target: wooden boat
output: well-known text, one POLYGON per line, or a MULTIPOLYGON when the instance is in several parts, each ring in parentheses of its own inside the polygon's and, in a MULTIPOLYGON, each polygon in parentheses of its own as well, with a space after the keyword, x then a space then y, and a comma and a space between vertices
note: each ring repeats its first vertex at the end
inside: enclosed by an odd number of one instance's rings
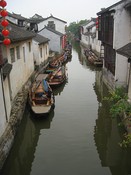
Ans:
POLYGON ((100 58, 93 52, 89 49, 85 49, 84 53, 90 63, 98 67, 102 67, 103 65, 103 60, 100 58))
POLYGON ((50 86, 53 87, 61 85, 67 78, 66 70, 65 66, 62 66, 58 68, 58 69, 51 73, 49 75, 47 78, 47 80, 50 86))
POLYGON ((49 114, 49 113, 54 106, 54 96, 51 88, 48 83, 45 79, 45 74, 39 74, 34 83, 33 82, 29 91, 29 102, 31 109, 32 110, 34 114, 41 115, 45 115, 49 114))
POLYGON ((60 64, 57 60, 53 62, 50 62, 49 64, 49 68, 57 68, 61 65, 60 64))
POLYGON ((97 58, 94 56, 90 56, 89 55, 88 60, 91 64, 93 64, 98 67, 102 67, 103 65, 103 61, 101 59, 97 58))
POLYGON ((51 61, 50 62, 48 67, 51 68, 57 68, 61 66, 63 65, 61 64, 64 64, 67 60, 67 59, 64 53, 55 58, 51 61))

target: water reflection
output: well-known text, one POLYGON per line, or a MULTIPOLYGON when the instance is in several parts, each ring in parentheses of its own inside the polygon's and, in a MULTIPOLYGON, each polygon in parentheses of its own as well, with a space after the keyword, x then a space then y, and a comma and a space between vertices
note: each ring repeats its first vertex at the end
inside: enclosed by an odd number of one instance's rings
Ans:
POLYGON ((25 112, 24 117, 11 152, 3 169, 2 175, 30 175, 28 174, 37 175, 52 175, 56 174, 69 175, 111 175, 127 175, 131 174, 131 149, 127 150, 121 149, 118 144, 121 140, 121 135, 117 126, 117 122, 111 118, 109 111, 109 105, 102 98, 108 95, 108 90, 104 85, 102 79, 102 72, 101 68, 97 68, 89 64, 86 58, 83 54, 83 49, 77 42, 73 47, 73 57, 71 62, 67 63, 68 68, 68 80, 56 89, 53 90, 56 97, 56 106, 54 110, 47 118, 40 120, 33 119, 27 109, 25 112))
POLYGON ((53 89, 53 92, 55 96, 60 95, 61 95, 61 94, 63 91, 66 85, 67 83, 68 85, 68 77, 64 83, 63 81, 63 85, 62 83, 59 87, 53 89))
POLYGON ((112 119, 109 112, 109 105, 103 99, 103 97, 107 96, 108 92, 107 88, 105 86, 102 81, 102 71, 96 71, 96 80, 94 86, 94 90, 97 96, 98 101, 99 103, 98 114, 98 118, 96 121, 96 125, 94 128, 94 138, 96 145, 97 150, 100 158, 102 167, 109 167, 110 170, 112 175, 127 175, 131 174, 131 150, 124 150, 121 148, 120 148, 119 144, 121 141, 121 137, 117 123, 117 121, 116 119, 112 119))
POLYGON ((3 167, 2 174, 3 175, 29 175, 31 171, 32 163, 34 161, 36 148, 37 146, 41 130, 48 129, 51 127, 51 123, 54 116, 54 111, 52 111, 48 117, 37 120, 32 117, 27 109, 26 109, 23 120, 19 129, 18 134, 16 137, 16 139, 10 154, 6 162, 6 167, 3 167))
POLYGON ((87 69, 87 68, 92 71, 97 71, 98 69, 98 71, 102 69, 98 67, 96 67, 88 61, 88 60, 84 53, 84 48, 85 50, 84 46, 80 45, 80 43, 79 42, 75 42, 74 44, 73 42, 73 49, 75 49, 77 51, 78 55, 79 62, 83 67, 83 68, 87 69))

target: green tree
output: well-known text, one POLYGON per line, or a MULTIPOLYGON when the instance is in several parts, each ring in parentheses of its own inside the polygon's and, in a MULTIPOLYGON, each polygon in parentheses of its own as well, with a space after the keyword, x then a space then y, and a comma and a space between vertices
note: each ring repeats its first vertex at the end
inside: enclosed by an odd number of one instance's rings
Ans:
POLYGON ((74 22, 70 23, 68 27, 66 29, 67 34, 69 34, 70 36, 70 34, 74 36, 75 38, 79 38, 80 36, 80 26, 83 24, 87 23, 89 21, 85 19, 86 20, 82 20, 78 22, 74 22))

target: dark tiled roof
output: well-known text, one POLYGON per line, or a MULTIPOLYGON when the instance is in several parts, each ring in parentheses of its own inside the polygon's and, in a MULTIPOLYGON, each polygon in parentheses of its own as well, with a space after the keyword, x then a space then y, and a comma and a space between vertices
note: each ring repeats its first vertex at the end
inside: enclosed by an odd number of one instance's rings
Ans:
POLYGON ((46 20, 50 18, 53 18, 58 20, 64 23, 68 23, 65 21, 55 17, 52 15, 51 15, 48 17, 44 19, 46 20))
POLYGON ((103 8, 103 10, 101 10, 101 11, 97 13, 97 15, 101 15, 101 14, 106 12, 110 10, 112 8, 120 4, 124 1, 126 0, 122 0, 112 5, 107 8, 103 8))
POLYGON ((63 36, 63 34, 57 31, 50 28, 46 26, 44 28, 39 31, 39 32, 43 30, 44 29, 46 29, 60 36, 63 36))
POLYGON ((85 28, 90 29, 96 25, 96 23, 95 23, 89 26, 85 28))
POLYGON ((30 23, 37 23, 37 24, 45 20, 43 17, 43 19, 35 18, 30 18, 25 20, 30 23))
POLYGON ((17 26, 9 24, 11 25, 9 26, 13 29, 10 31, 10 39, 15 42, 16 41, 23 41, 24 40, 33 38, 36 34, 32 32, 28 31, 25 30, 17 26))
POLYGON ((92 18, 85 23, 79 26, 85 26, 91 22, 91 21, 96 22, 96 18, 92 18))
POLYGON ((36 35, 33 39, 38 42, 40 43, 38 44, 43 44, 48 42, 49 40, 49 39, 42 36, 43 35, 36 34, 36 35))
POLYGON ((49 19, 52 18, 56 19, 64 23, 68 23, 67 22, 57 18, 52 15, 46 18, 41 17, 41 16, 37 14, 35 14, 39 17, 37 18, 32 17, 26 20, 29 22, 34 23, 40 23, 41 22, 49 19))
POLYGON ((37 14, 33 15, 32 18, 44 19, 43 18, 43 17, 37 14), (36 17, 35 18, 35 16, 36 16, 36 17))
POLYGON ((25 22, 26 18, 24 17, 20 15, 22 14, 17 14, 8 12, 8 16, 11 17, 16 18, 14 19, 24 20, 25 22))
POLYGON ((131 43, 128 43, 128 44, 124 46, 117 50, 118 53, 122 55, 127 57, 131 57, 131 43))
MULTIPOLYGON (((22 41, 33 38, 35 35, 36 37, 36 34, 32 32, 28 31, 25 30, 20 27, 19 27, 16 25, 10 22, 9 23, 9 24, 7 28, 8 28, 10 32, 9 37, 11 40, 11 42, 15 42, 22 41)), ((0 30, 1 32, 3 28, 0 24, 0 30)), ((1 18, 0 21, 1 23, 1 18)))

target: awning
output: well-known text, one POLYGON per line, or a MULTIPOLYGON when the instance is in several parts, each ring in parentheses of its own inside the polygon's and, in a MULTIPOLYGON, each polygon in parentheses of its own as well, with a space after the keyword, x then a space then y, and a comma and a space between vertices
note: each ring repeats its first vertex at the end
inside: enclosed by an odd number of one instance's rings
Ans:
POLYGON ((117 50, 117 54, 118 53, 128 58, 131 57, 131 43, 128 43, 128 44, 124 46, 117 50))
POLYGON ((131 3, 129 3, 125 5, 124 8, 131 8, 131 3))

